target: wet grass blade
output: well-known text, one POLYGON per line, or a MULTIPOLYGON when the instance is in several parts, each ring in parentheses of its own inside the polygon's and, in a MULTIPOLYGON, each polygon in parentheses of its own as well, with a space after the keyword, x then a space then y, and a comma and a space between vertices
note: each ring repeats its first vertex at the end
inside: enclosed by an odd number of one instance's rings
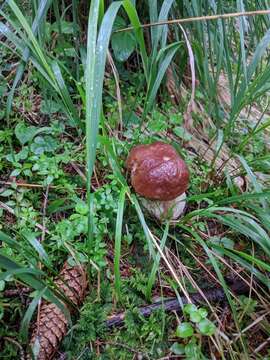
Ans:
POLYGON ((42 65, 46 71, 50 78, 53 78, 53 74, 47 61, 45 56, 44 55, 42 50, 39 45, 37 40, 31 28, 26 19, 19 8, 13 0, 9 0, 8 4, 12 10, 17 19, 26 33, 31 44, 33 48, 33 51, 37 57, 37 58, 42 65))
POLYGON ((0 241, 4 244, 8 245, 9 247, 22 255, 24 255, 33 266, 39 261, 40 261, 55 274, 54 270, 47 255, 46 254, 44 249, 40 248, 41 244, 40 245, 40 246, 36 244, 36 242, 31 240, 31 241, 28 240, 35 249, 36 250, 35 254, 19 241, 13 239, 9 236, 1 231, 0 232, 0 241), (37 256, 41 254, 41 257, 37 256))
POLYGON ((33 315, 38 305, 40 300, 41 300, 47 289, 46 287, 42 290, 38 291, 36 295, 28 307, 26 312, 25 313, 20 325, 20 335, 22 339, 23 342, 26 342, 28 339, 28 335, 30 323, 33 315))
MULTIPOLYGON (((17 49, 21 50, 21 54, 18 55, 22 58, 24 64, 28 59, 32 61, 34 65, 47 82, 49 83, 58 94, 64 103, 64 110, 66 111, 74 125, 79 126, 79 119, 66 85, 64 81, 59 67, 55 60, 51 65, 51 61, 44 52, 44 51, 40 46, 33 30, 38 31, 38 23, 45 14, 50 2, 44 3, 37 15, 34 21, 32 29, 21 11, 14 1, 10 0, 8 3, 21 26, 12 21, 5 15, 6 20, 11 23, 16 31, 22 37, 19 40, 9 29, 8 33, 7 30, 3 25, 0 29, 4 35, 6 32, 10 40, 16 45, 22 45, 17 49), (21 28, 23 29, 27 36, 22 33, 21 28)), ((18 68, 18 70, 10 96, 13 96, 12 92, 16 87, 22 75, 23 75, 24 65, 23 65, 18 68)), ((12 98, 9 98, 7 106, 8 106, 7 110, 10 111, 11 102, 12 98)))
MULTIPOLYGON (((26 64, 29 59, 30 52, 28 47, 23 52, 23 62, 20 63, 16 71, 15 79, 14 80, 10 91, 7 99, 6 112, 7 119, 9 119, 10 112, 15 90, 17 87, 23 75, 25 67, 25 62, 26 64)), ((36 35, 40 24, 46 15, 47 12, 51 4, 51 0, 42 0, 39 4, 38 10, 32 25, 32 30, 34 35, 36 35)))
POLYGON ((132 26, 134 27, 134 33, 136 38, 139 45, 140 53, 142 59, 144 72, 147 84, 149 80, 148 59, 148 58, 146 50, 146 45, 144 40, 143 31, 141 27, 141 25, 138 14, 135 7, 130 0, 124 0, 123 2, 123 6, 128 16, 132 26))
MULTIPOLYGON (((230 251, 236 254, 237 254, 243 258, 247 260, 252 264, 253 263, 260 267, 261 268, 269 272, 270 272, 270 265, 267 263, 259 259, 254 256, 252 256, 242 251, 238 251, 233 249, 230 251)), ((270 279, 268 279, 268 282, 270 286, 270 279)))
MULTIPOLYGON (((207 245, 199 235, 188 227, 184 227, 186 231, 187 231, 192 234, 197 243, 201 245, 209 259, 210 262, 213 267, 220 282, 229 304, 232 311, 234 322, 236 326, 239 333, 241 328, 237 317, 237 311, 233 301, 228 287, 221 271, 220 268, 218 261, 212 253, 207 245)), ((246 356, 246 358, 248 358, 247 349, 242 337, 240 337, 241 344, 246 356)))
MULTIPOLYGON (((247 77, 247 69, 246 60, 245 41, 245 19, 242 17, 238 19, 239 21, 240 39, 241 59, 243 61, 241 61, 243 72, 244 78, 243 80, 245 84, 246 87, 247 85, 248 80, 247 77)), ((244 5, 242 0, 237 0, 237 10, 240 12, 244 12, 245 10, 244 5)))
POLYGON ((270 282, 269 277, 265 275, 254 266, 255 265, 256 265, 262 269, 268 271, 269 267, 268 264, 265 263, 255 257, 249 255, 243 252, 239 252, 235 250, 229 250, 212 243, 208 242, 209 247, 218 250, 219 253, 226 256, 230 258, 241 266, 248 270, 248 271, 269 288, 270 288, 270 282))
POLYGON ((89 209, 93 208, 92 203, 93 199, 91 196, 91 178, 94 168, 95 154, 97 143, 97 131, 93 132, 93 129, 98 128, 99 119, 94 119, 93 115, 94 97, 95 73, 96 51, 97 32, 98 18, 99 0, 95 0, 91 2, 88 22, 87 45, 87 54, 85 68, 85 74, 86 92, 85 96, 86 106, 86 147, 87 157, 86 161, 87 165, 87 194, 89 214, 88 217, 88 245, 90 244, 93 235, 92 233, 93 227, 91 226, 92 222, 92 215, 89 209))
POLYGON ((148 244, 149 252, 151 258, 155 258, 155 253, 152 241, 150 234, 150 230, 145 220, 145 218, 142 210, 137 198, 133 193, 131 196, 131 197, 133 204, 134 205, 138 216, 142 227, 148 244))
POLYGON ((50 289, 48 289, 46 284, 41 280, 29 272, 27 272, 25 268, 7 257, 1 254, 0 255, 0 268, 7 270, 7 275, 10 271, 10 274, 15 273, 17 278, 24 283, 32 288, 36 290, 41 291, 46 288, 44 293, 44 297, 49 301, 53 303, 58 306, 68 319, 70 319, 70 315, 68 309, 63 304, 53 293, 50 289))
POLYGON ((122 230, 123 218, 125 199, 126 192, 126 188, 124 187, 123 187, 120 192, 118 204, 117 218, 116 220, 115 239, 114 260, 114 273, 115 279, 114 281, 115 285, 115 289, 117 300, 119 300, 121 296, 121 285, 120 268, 121 246, 122 230))
MULTIPOLYGON (((164 48, 166 45, 167 38, 168 26, 166 25, 162 26, 158 26, 157 31, 157 41, 155 45, 154 46, 154 51, 156 51, 158 46, 159 41, 161 41, 161 48, 164 48)), ((172 6, 174 2, 174 0, 164 0, 159 13, 158 21, 164 21, 168 20, 168 16, 172 6)))
POLYGON ((260 246, 269 257, 270 255, 270 239, 268 235, 264 229, 260 226, 261 225, 249 216, 241 215, 235 216, 227 215, 219 216, 221 215, 212 214, 212 217, 216 218, 223 224, 230 227, 230 228, 252 240, 260 246))
MULTIPOLYGON (((158 18, 157 1, 158 0, 148 0, 148 4, 150 21, 152 23, 157 22, 158 18)), ((158 43, 157 42, 157 29, 156 27, 152 27, 150 28, 151 34, 151 38, 152 48, 154 48, 154 44, 158 43)))
MULTIPOLYGON (((238 157, 246 172, 249 178, 250 179, 256 193, 262 193, 262 187, 260 183, 257 180, 255 175, 249 166, 246 161, 242 156, 238 156, 238 157)), ((266 200, 263 197, 260 201, 263 208, 269 212, 269 207, 266 200)))
MULTIPOLYGON (((166 72, 177 50, 179 49, 180 45, 179 43, 175 43, 177 44, 170 45, 166 54, 160 64, 157 75, 154 82, 152 87, 149 89, 146 97, 144 115, 148 115, 147 114, 151 109, 154 103, 158 90, 166 72)), ((164 52, 164 49, 161 50, 164 52)))
MULTIPOLYGON (((23 41, 17 36, 16 36, 14 32, 2 22, 0 22, 0 33, 15 45, 15 50, 13 50, 16 54, 19 49, 20 55, 23 53, 25 46, 23 41)), ((2 41, 0 42, 2 46, 5 46, 5 42, 4 44, 2 41)))
POLYGON ((235 98, 234 105, 232 108, 229 124, 231 128, 235 119, 244 106, 249 104, 256 99, 256 91, 258 97, 265 93, 270 87, 265 86, 268 81, 269 83, 270 73, 267 67, 253 82, 251 81, 262 59, 262 58, 269 46, 270 40, 270 30, 268 30, 260 42, 257 46, 253 56, 249 65, 247 68, 247 83, 244 81, 241 82, 239 89, 235 98))
POLYGON ((245 201, 252 200, 261 200, 259 199, 263 198, 267 199, 270 198, 270 191, 264 191, 266 192, 256 193, 250 193, 239 195, 237 195, 220 200, 217 202, 219 205, 245 201))
MULTIPOLYGON (((160 260, 160 255, 161 254, 157 253, 155 258, 153 259, 154 261, 147 285, 146 291, 146 295, 149 301, 151 298, 151 294, 152 288, 155 282, 156 278, 156 274, 159 266, 160 260)), ((162 252, 164 249, 168 235, 169 227, 169 222, 167 222, 165 228, 160 244, 160 248, 162 252)))
MULTIPOLYGON (((114 21, 121 4, 121 2, 112 3, 103 18, 97 39, 97 32, 99 0, 94 0, 91 4, 89 16, 88 29, 87 53, 85 79, 86 83, 86 137, 87 159, 87 182, 88 202, 89 210, 91 206, 90 197, 91 179, 94 167, 98 138, 99 124, 101 113, 103 84, 107 51, 114 21)), ((90 231, 91 215, 89 211, 89 220, 88 233, 89 243, 92 236, 90 231)))
POLYGON ((52 268, 52 264, 50 259, 48 255, 40 241, 37 240, 37 239, 32 232, 24 230, 23 233, 24 238, 30 243, 33 248, 37 253, 39 255, 39 259, 43 262, 50 268, 52 268))
POLYGON ((51 65, 55 80, 58 86, 59 91, 61 95, 61 97, 64 103, 65 107, 68 111, 70 115, 71 122, 74 127, 78 126, 82 126, 79 119, 77 111, 73 103, 66 85, 62 75, 61 70, 57 62, 53 61, 51 65))

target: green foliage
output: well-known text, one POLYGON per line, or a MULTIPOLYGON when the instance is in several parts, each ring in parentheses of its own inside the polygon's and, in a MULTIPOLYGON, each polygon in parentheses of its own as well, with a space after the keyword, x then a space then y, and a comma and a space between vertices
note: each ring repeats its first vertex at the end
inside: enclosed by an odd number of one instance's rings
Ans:
MULTIPOLYGON (((106 329, 104 322, 110 312, 111 312, 113 304, 107 280, 104 277, 101 287, 101 297, 100 301, 96 301, 96 292, 92 291, 85 303, 80 313, 80 318, 74 328, 72 345, 69 348, 70 339, 66 339, 65 346, 67 353, 73 356, 79 356, 80 354, 85 358, 99 358, 96 350, 92 348, 90 344, 94 344, 96 340, 101 342, 102 358, 107 358, 132 359, 133 354, 128 349, 135 349, 142 354, 146 354, 152 358, 157 358, 165 353, 167 346, 166 338, 168 331, 167 318, 162 310, 154 312, 149 318, 144 318, 138 311, 135 305, 131 305, 126 314, 124 327, 121 329, 106 329)), ((126 302, 132 304, 134 301, 134 294, 127 290, 125 282, 122 286, 126 298, 126 302)))
MULTIPOLYGON (((127 60, 134 50, 136 45, 136 39, 133 33, 131 32, 119 32, 121 33, 116 33, 112 34, 111 41, 112 46, 114 54, 115 57, 117 61, 123 62, 127 60)), ((114 31, 116 31, 127 26, 126 22, 125 21, 122 17, 118 16, 115 21, 114 24, 114 31)))
POLYGON ((184 305, 183 313, 187 315, 187 319, 189 322, 185 321, 181 322, 177 327, 175 335, 180 338, 184 342, 180 343, 175 342, 170 349, 174 354, 179 355, 185 355, 187 359, 201 360, 207 358, 203 355, 200 341, 198 341, 198 337, 206 336, 210 336, 214 335, 216 331, 216 327, 212 321, 207 318, 208 313, 206 309, 202 308, 198 308, 193 304, 184 305))
POLYGON ((182 338, 187 338, 192 336, 194 332, 193 328, 191 324, 186 322, 182 322, 177 328, 176 332, 176 336, 182 338))

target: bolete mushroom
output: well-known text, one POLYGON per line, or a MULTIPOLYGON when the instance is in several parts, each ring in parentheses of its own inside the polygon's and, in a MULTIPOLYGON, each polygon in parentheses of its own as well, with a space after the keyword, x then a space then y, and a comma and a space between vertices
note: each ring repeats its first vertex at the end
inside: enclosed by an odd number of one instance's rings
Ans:
POLYGON ((143 197, 142 202, 143 206, 154 216, 160 220, 167 218, 174 220, 178 219, 183 212, 185 208, 186 201, 185 200, 186 196, 185 192, 188 187, 189 177, 189 172, 187 166, 184 161, 179 155, 172 145, 161 142, 157 142, 147 145, 139 145, 132 148, 126 162, 127 169, 131 172, 131 183, 136 193, 143 197))

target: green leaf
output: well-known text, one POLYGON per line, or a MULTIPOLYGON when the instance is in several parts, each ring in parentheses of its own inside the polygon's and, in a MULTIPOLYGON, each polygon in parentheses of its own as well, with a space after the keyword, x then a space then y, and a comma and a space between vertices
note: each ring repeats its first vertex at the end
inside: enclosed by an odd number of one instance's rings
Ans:
POLYGON ((183 127, 178 126, 173 129, 173 131, 177 136, 185 141, 190 141, 192 139, 192 135, 183 127))
POLYGON ((192 311, 190 314, 190 320, 195 323, 199 323, 202 319, 200 312, 198 310, 196 311, 192 311))
POLYGON ((23 145, 32 140, 34 137, 37 129, 35 127, 31 126, 27 126, 22 122, 20 122, 16 125, 15 130, 15 134, 21 145, 23 145))
MULTIPOLYGON (((14 193, 14 190, 8 189, 0 193, 0 196, 3 197, 8 197, 14 193)), ((13 176, 15 176, 14 174, 13 176)))
POLYGON ((2 304, 0 304, 0 320, 3 318, 4 314, 4 306, 3 308, 2 304))
POLYGON ((58 103, 52 100, 42 100, 40 110, 42 114, 45 114, 50 115, 59 112, 61 109, 61 105, 58 103))
POLYGON ((194 338, 185 346, 185 350, 186 360, 197 360, 201 359, 201 352, 199 347, 196 343, 195 339, 194 338))
POLYGON ((199 311, 200 315, 202 318, 206 318, 208 314, 207 310, 203 308, 201 308, 197 311, 199 311))
POLYGON ((226 237, 221 237, 221 238, 217 236, 214 236, 209 238, 209 242, 210 240, 212 244, 213 243, 228 249, 233 249, 235 245, 234 241, 233 240, 226 237))
POLYGON ((136 45, 136 40, 133 34, 129 32, 119 32, 121 33, 116 33, 112 35, 112 37, 111 41, 113 50, 115 57, 119 62, 123 62, 127 60, 134 50, 136 45))
POLYGON ((176 342, 174 342, 170 349, 170 351, 174 353, 176 355, 181 355, 185 354, 185 346, 182 344, 180 344, 176 342))
POLYGON ((4 280, 0 280, 0 292, 4 290, 5 286, 5 281, 4 280))
MULTIPOLYGON (((62 20, 60 21, 61 33, 66 34, 72 34, 78 30, 79 30, 78 25, 73 22, 70 22, 62 20)), ((59 26, 58 22, 52 23, 51 30, 55 32, 59 32, 59 26)))
POLYGON ((186 314, 190 314, 195 311, 197 311, 197 306, 194 304, 188 304, 184 305, 183 313, 184 312, 186 314))
MULTIPOLYGON (((21 173, 21 169, 15 169, 10 173, 10 177, 15 177, 17 176, 21 173)), ((2 193, 1 196, 3 196, 2 193)))
POLYGON ((83 202, 78 202, 80 203, 77 203, 75 207, 75 211, 79 214, 83 215, 87 215, 88 213, 88 209, 87 204, 83 202))
POLYGON ((198 324, 198 328, 200 332, 204 335, 211 336, 215 333, 216 329, 216 325, 215 327, 214 323, 207 319, 202 319, 198 324))
POLYGON ((57 148, 58 145, 56 140, 52 137, 51 136, 47 136, 41 137, 43 136, 37 136, 34 141, 31 145, 31 150, 34 154, 39 155, 44 153, 45 152, 54 152, 57 148))
POLYGON ((123 6, 125 10, 134 29, 134 33, 140 48, 140 53, 142 60, 143 64, 144 72, 147 82, 148 82, 149 78, 148 69, 148 58, 146 49, 146 45, 144 39, 143 31, 141 25, 136 8, 135 7, 130 0, 124 0, 123 2, 123 6))
POLYGON ((22 233, 23 235, 26 239, 32 246, 37 252, 42 260, 45 261, 51 266, 50 258, 49 257, 42 245, 36 238, 35 234, 31 232, 28 230, 23 230, 22 233))
POLYGON ((126 27, 127 25, 125 20, 120 16, 116 16, 113 26, 113 31, 116 31, 126 27))
POLYGON ((194 332, 194 330, 191 324, 192 323, 186 322, 182 322, 177 328, 176 332, 176 336, 180 337, 181 338, 187 338, 192 336, 194 332))
POLYGON ((28 126, 23 123, 23 122, 21 122, 17 124, 15 128, 15 134, 21 145, 23 145, 29 142, 37 135, 44 132, 49 133, 51 132, 51 128, 49 127, 43 127, 39 128, 32 126, 28 126))

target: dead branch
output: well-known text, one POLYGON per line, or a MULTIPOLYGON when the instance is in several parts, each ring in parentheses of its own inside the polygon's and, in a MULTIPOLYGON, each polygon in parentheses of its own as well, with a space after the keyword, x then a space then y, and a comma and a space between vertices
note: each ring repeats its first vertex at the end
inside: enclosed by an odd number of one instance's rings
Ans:
MULTIPOLYGON (((147 317, 151 315, 155 311, 159 309, 163 309, 167 312, 177 311, 181 311, 181 307, 178 298, 166 300, 162 302, 155 303, 144 307, 140 307, 138 310, 142 316, 147 317)), ((204 292, 209 302, 221 302, 226 300, 226 296, 222 288, 214 288, 204 292)), ((250 288, 248 284, 242 280, 234 280, 229 286, 231 291, 236 295, 246 294, 249 292, 250 288)), ((125 319, 126 313, 123 312, 110 316, 105 323, 106 327, 110 328, 115 326, 119 326, 123 325, 125 319)), ((202 296, 198 292, 190 296, 192 303, 199 303, 203 301, 202 296)), ((182 296, 181 300, 184 305, 188 302, 186 298, 182 296)))

